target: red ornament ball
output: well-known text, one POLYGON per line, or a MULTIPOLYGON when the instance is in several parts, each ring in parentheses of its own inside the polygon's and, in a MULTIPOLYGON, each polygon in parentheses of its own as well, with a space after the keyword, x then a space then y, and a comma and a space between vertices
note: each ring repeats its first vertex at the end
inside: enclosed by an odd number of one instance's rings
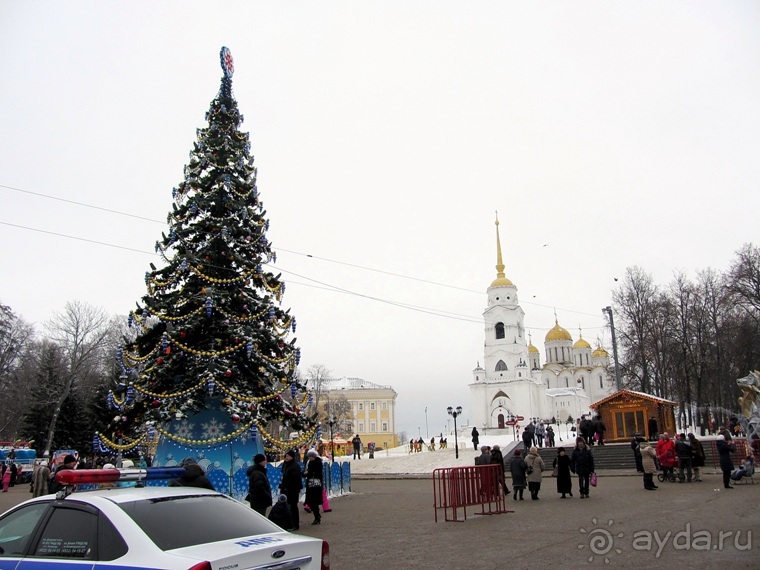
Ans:
POLYGON ((235 414, 231 416, 232 421, 236 423, 240 421, 240 416, 236 414, 235 414))
POLYGON ((164 363, 164 359, 160 357, 157 360, 157 364, 159 364, 159 365, 164 363))
POLYGON ((225 375, 228 377, 232 376, 232 371, 228 369, 227 371, 226 369, 225 375))

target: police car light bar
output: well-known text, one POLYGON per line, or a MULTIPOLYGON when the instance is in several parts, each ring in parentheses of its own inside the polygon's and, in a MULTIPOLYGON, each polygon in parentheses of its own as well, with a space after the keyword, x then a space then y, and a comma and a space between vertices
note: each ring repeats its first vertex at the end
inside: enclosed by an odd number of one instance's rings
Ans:
POLYGON ((138 482, 146 480, 169 479, 175 479, 184 476, 185 469, 180 467, 137 469, 74 469, 65 469, 56 473, 56 480, 65 485, 91 484, 115 482, 138 482))

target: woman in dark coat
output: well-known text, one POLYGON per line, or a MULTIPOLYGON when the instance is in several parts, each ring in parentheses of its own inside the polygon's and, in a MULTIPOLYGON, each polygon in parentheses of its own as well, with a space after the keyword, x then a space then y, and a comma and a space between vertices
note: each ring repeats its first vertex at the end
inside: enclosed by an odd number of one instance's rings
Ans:
POLYGON ((476 450, 478 449, 479 441, 479 433, 476 427, 473 427, 471 434, 474 447, 475 451, 476 450))
POLYGON ((558 453, 553 462, 553 467, 557 469, 557 492, 561 494, 561 498, 566 498, 566 493, 572 498, 572 482, 570 464, 571 466, 571 458, 566 453, 563 447, 557 449, 558 453))
POLYGON ((303 474, 306 480, 305 504, 309 506, 314 518, 313 525, 319 525, 321 521, 320 507, 323 499, 322 493, 323 485, 323 463, 316 451, 312 449, 308 451, 307 456, 308 460, 303 474))
POLYGON ((510 464, 510 468, 513 484, 513 499, 517 500, 519 493, 519 499, 523 501, 523 494, 524 490, 527 485, 526 476, 527 464, 521 456, 521 450, 516 450, 510 464))
POLYGON ((734 467, 731 456, 731 453, 736 451, 735 444, 726 441, 724 435, 718 435, 716 443, 717 449, 719 456, 719 461, 723 476, 724 489, 731 489, 730 482, 730 475, 734 467))
POLYGON ((267 463, 266 457, 262 454, 257 454, 253 459, 254 465, 248 468, 247 473, 249 480, 249 485, 248 500, 252 509, 265 516, 268 507, 272 506, 272 494, 266 467, 267 463))
POLYGON ((581 498, 589 498, 589 482, 591 473, 595 471, 594 460, 591 450, 586 445, 583 437, 576 438, 576 446, 571 457, 571 471, 579 476, 579 489, 581 498))
POLYGON ((299 511, 298 507, 300 492, 303 486, 300 465, 295 459, 296 451, 290 450, 285 453, 285 458, 281 467, 283 472, 280 487, 280 491, 287 496, 287 502, 290 508, 293 526, 293 530, 299 530, 299 511))
POLYGON ((504 488, 505 495, 509 495, 510 491, 506 483, 506 477, 504 459, 499 445, 494 445, 490 453, 491 461, 492 464, 496 464, 500 466, 501 473, 499 479, 501 484, 504 488))
POLYGON ((700 482, 702 481, 701 470, 705 465, 705 452, 702 443, 695 437, 693 433, 689 433, 688 436, 689 441, 692 447, 693 453, 692 465, 694 470, 695 481, 700 482))

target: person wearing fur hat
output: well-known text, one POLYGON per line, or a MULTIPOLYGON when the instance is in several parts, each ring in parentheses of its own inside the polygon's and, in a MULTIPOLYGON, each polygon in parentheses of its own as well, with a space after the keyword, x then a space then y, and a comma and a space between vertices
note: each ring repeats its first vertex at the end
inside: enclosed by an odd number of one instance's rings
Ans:
POLYGON ((277 501, 271 509, 268 517, 270 521, 276 524, 285 530, 294 530, 292 518, 287 496, 284 494, 280 494, 277 501))
POLYGON ((248 500, 252 509, 265 516, 268 507, 272 506, 272 492, 267 473, 267 461, 265 455, 259 453, 253 457, 253 465, 247 469, 247 474, 249 482, 248 500))
POLYGON ((323 478, 323 463, 316 450, 312 449, 307 452, 307 461, 303 475, 306 480, 306 488, 305 501, 314 517, 313 525, 317 525, 321 524, 321 519, 320 506, 322 502, 323 478))
POLYGON ((293 530, 298 530, 300 527, 299 512, 298 507, 300 492, 303 487, 300 467, 295 458, 297 453, 292 450, 288 450, 285 454, 284 460, 281 466, 282 472, 282 478, 279 489, 281 493, 287 495, 287 502, 289 506, 293 525, 293 530))

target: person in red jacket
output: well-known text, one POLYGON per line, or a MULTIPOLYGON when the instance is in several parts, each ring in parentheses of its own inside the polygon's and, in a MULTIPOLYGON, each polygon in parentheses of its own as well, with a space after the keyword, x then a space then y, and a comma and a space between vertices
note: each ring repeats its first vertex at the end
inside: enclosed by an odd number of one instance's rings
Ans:
POLYGON ((663 432, 656 446, 656 455, 661 467, 666 473, 670 473, 678 464, 677 457, 675 451, 675 444, 667 432, 663 432))

